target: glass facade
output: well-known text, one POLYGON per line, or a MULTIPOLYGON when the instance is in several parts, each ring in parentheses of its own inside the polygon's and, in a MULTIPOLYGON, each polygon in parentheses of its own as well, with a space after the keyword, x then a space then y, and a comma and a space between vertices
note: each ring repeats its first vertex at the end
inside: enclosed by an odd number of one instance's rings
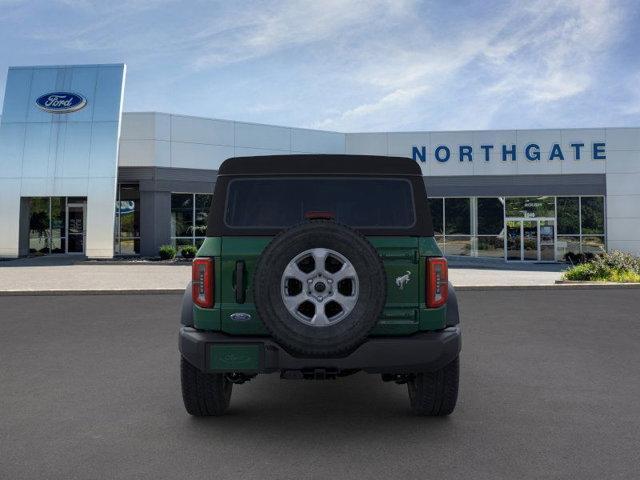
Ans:
MULTIPOLYGON (((605 213, 605 199, 601 196, 543 196, 539 197, 438 197, 429 199, 435 237, 445 255, 479 257, 513 260, 547 261, 562 260, 566 253, 598 253, 606 250, 605 213)), ((86 197, 34 197, 28 199, 29 211, 29 249, 31 254, 84 253, 86 209, 86 197)), ((213 196, 209 194, 191 193, 171 193, 171 207, 170 242, 179 249, 185 245, 201 246, 206 234, 207 218, 213 196)), ((120 255, 140 255, 140 192, 137 184, 118 184, 115 208, 114 253, 120 255)))
POLYGON ((138 185, 128 184, 118 184, 115 212, 114 245, 114 253, 120 255, 135 255, 140 253, 140 198, 138 185))
POLYGON ((482 197, 476 199, 477 211, 477 223, 476 252, 478 257, 487 257, 500 258, 504 257, 504 213, 505 199, 496 197, 482 197))
POLYGON ((193 245, 200 246, 206 235, 206 230, 207 218, 212 198, 212 194, 182 193, 171 193, 171 243, 179 249, 183 245, 193 245))
POLYGON ((580 197, 557 197, 558 234, 557 243, 558 255, 559 259, 565 254, 570 252, 577 253, 597 253, 605 251, 605 210, 604 197, 596 196, 584 196, 580 197))
POLYGON ((543 196, 539 197, 463 197, 429 198, 435 236, 445 255, 458 255, 480 257, 506 258, 510 260, 537 260, 546 261, 561 260, 566 252, 601 252, 605 250, 605 202, 602 196, 559 197, 543 196))
POLYGON ((82 197, 31 197, 29 201, 29 254, 49 254, 84 253, 86 198, 82 197))

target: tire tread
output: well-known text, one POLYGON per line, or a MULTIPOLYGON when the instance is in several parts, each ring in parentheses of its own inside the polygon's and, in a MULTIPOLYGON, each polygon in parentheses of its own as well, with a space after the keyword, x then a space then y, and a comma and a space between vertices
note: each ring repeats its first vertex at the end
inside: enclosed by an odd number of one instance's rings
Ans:
POLYGON ((229 407, 232 388, 232 384, 224 377, 224 374, 214 374, 202 372, 181 357, 181 381, 183 401, 186 410, 190 415, 197 416, 218 416, 224 414, 229 407))
POLYGON ((424 416, 445 416, 451 414, 455 408, 457 402, 459 382, 459 358, 457 357, 452 362, 438 370, 433 372, 424 372, 416 374, 414 378, 408 383, 408 388, 411 408, 414 414, 424 416))

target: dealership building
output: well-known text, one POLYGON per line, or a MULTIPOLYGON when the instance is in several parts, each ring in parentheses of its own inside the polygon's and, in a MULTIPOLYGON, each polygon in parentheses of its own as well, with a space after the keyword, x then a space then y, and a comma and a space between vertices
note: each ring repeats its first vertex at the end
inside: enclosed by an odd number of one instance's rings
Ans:
POLYGON ((0 128, 0 257, 15 257, 33 254, 83 254, 91 258, 107 258, 117 255, 156 255, 161 244, 200 245, 220 164, 229 157, 280 154, 357 154, 410 157, 422 167, 437 238, 446 255, 489 257, 511 261, 558 261, 568 252, 595 252, 617 249, 640 254, 640 128, 553 129, 434 132, 429 131, 362 133, 333 132, 164 113, 122 111, 126 67, 122 64, 103 65, 12 67, 8 72, 0 128))

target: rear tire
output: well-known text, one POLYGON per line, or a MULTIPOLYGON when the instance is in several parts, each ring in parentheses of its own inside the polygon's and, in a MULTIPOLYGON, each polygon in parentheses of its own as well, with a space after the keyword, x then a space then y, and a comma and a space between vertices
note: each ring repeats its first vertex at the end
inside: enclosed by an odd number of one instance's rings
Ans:
POLYGON ((459 376, 459 359, 457 356, 454 361, 434 372, 425 372, 417 374, 407 383, 411 409, 414 414, 422 416, 445 416, 451 414, 455 408, 458 394, 459 376))
POLYGON ((188 413, 194 416, 218 416, 224 414, 229 407, 233 384, 225 378, 225 374, 217 374, 205 373, 199 370, 181 357, 181 379, 182 393, 184 405, 188 413))

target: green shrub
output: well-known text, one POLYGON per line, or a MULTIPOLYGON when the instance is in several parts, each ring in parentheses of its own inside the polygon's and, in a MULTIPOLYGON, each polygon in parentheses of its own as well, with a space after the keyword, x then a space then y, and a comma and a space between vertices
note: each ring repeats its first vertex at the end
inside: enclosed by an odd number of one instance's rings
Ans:
POLYGON ((567 280, 578 281, 583 281, 592 280, 593 274, 592 269, 590 264, 585 263, 576 265, 567 270, 564 274, 564 278, 567 280))
POLYGON ((590 252, 580 253, 569 252, 564 255, 564 260, 569 263, 573 265, 585 263, 591 261, 595 258, 595 254, 590 252))
POLYGON ((194 258, 196 254, 198 249, 193 245, 187 245, 181 248, 181 256, 184 258, 194 258))
POLYGON ((171 245, 162 245, 159 250, 159 255, 162 260, 174 259, 177 253, 176 248, 171 245))
POLYGON ((600 254, 594 258, 594 263, 600 264, 604 268, 608 268, 613 270, 634 272, 640 274, 640 257, 636 257, 628 253, 617 251, 611 251, 613 252, 600 254))
POLYGON ((634 272, 626 271, 616 271, 614 270, 611 275, 609 281, 623 283, 640 283, 640 274, 634 272))
POLYGON ((589 261, 575 265, 569 269, 564 274, 564 278, 568 280, 590 281, 631 282, 640 282, 640 258, 634 256, 630 254, 618 251, 609 252, 597 255, 589 261))

